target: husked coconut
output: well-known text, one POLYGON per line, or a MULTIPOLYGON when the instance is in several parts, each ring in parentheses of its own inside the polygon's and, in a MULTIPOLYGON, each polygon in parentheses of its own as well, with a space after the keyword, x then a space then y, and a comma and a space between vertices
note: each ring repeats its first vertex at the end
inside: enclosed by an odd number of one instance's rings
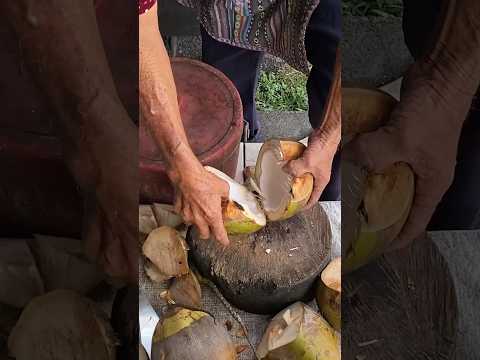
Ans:
POLYGON ((339 257, 331 261, 329 265, 324 269, 319 280, 316 295, 317 303, 323 316, 335 330, 340 331, 341 329, 341 258, 339 257))
POLYGON ((95 263, 85 257, 84 242, 77 239, 39 235, 35 235, 35 239, 29 239, 28 242, 29 247, 33 254, 47 292, 57 289, 73 290, 81 294, 85 294, 94 289, 105 277, 103 270, 95 263))
POLYGON ((25 308, 10 335, 8 341, 9 354, 17 360, 49 360, 53 359, 72 360, 114 360, 116 356, 116 349, 117 341, 106 317, 92 301, 68 290, 57 290, 36 298, 25 308))
POLYGON ((298 159, 303 153, 306 147, 301 143, 295 141, 281 140, 274 139, 266 142, 261 147, 257 160, 255 171, 255 182, 259 189, 262 195, 262 205, 268 219, 272 221, 286 219, 294 215, 303 208, 310 198, 313 188, 313 176, 309 174, 302 175, 301 177, 293 178, 282 169, 286 161, 298 159))
POLYGON ((177 278, 173 279, 172 283, 169 288, 166 296, 169 302, 173 302, 178 305, 186 306, 192 308, 201 308, 201 287, 199 282, 197 278, 193 272, 189 272, 188 274, 177 278))
POLYGON ((187 246, 185 241, 178 233, 175 229, 167 226, 163 226, 150 232, 142 248, 144 254, 150 262, 146 264, 146 274, 154 281, 160 282, 175 277, 188 274, 189 268, 187 258, 187 246))
POLYGON ((176 214, 172 205, 166 204, 162 204, 154 203, 152 207, 155 218, 159 226, 168 226, 174 228, 176 228, 182 224, 183 224, 183 220, 180 215, 176 214))
POLYGON ((308 306, 298 301, 275 316, 269 324, 257 349, 260 359, 271 360, 283 360, 287 359, 296 360, 340 360, 340 340, 336 332, 321 316, 308 306))
POLYGON ((232 235, 241 234, 247 234, 252 233, 260 229, 266 225, 266 218, 254 194, 245 186, 237 182, 222 172, 212 167, 206 166, 205 169, 228 183, 229 187, 229 199, 222 206, 224 225, 228 234, 232 235))
POLYGON ((154 333, 152 345, 152 360, 197 360, 201 359, 216 360, 232 360, 237 359, 235 347, 229 335, 224 326, 217 324, 209 314, 201 311, 195 311, 179 307, 171 307, 157 325, 154 333))
POLYGON ((157 222, 152 206, 148 205, 140 205, 139 208, 139 233, 144 235, 148 235, 151 231, 159 227, 159 225, 157 222))
POLYGON ((44 293, 45 289, 39 270, 34 257, 25 240, 17 239, 1 239, 0 244, 0 303, 6 304, 18 308, 23 308, 31 299, 44 293))
MULTIPOLYGON (((344 258, 343 266, 344 272, 350 272, 362 266, 382 254, 387 247, 399 234, 409 215, 413 200, 415 189, 415 181, 413 172, 408 164, 400 162, 392 164, 380 173, 366 171, 359 166, 348 161, 344 161, 342 165, 342 178, 345 185, 342 189, 342 193, 345 212, 344 221, 342 221, 342 235, 342 251, 344 258)), ((342 126, 344 146, 348 148, 348 142, 358 134, 375 130, 387 122, 396 102, 392 97, 379 91, 359 89, 343 89, 342 126)))

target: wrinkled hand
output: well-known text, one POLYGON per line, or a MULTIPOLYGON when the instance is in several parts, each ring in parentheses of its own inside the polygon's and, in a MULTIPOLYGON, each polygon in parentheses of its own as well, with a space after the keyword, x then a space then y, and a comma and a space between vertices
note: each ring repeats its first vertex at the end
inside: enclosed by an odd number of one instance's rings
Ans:
POLYGON ((207 239, 212 235, 217 241, 225 246, 229 244, 229 240, 223 223, 222 210, 222 199, 228 198, 229 192, 229 187, 228 183, 207 171, 203 167, 196 159, 190 159, 188 163, 178 167, 178 170, 172 180, 176 187, 175 211, 182 216, 185 222, 196 225, 199 231, 200 238, 207 239))
POLYGON ((337 149, 336 146, 324 146, 324 144, 319 141, 312 141, 306 149, 300 158, 287 162, 284 167, 285 171, 295 177, 299 177, 307 173, 313 174, 314 182, 312 193, 308 202, 303 210, 307 210, 314 206, 319 200, 320 196, 330 180, 332 167, 333 158, 337 149))
POLYGON ((398 237, 390 246, 390 251, 404 247, 423 234, 438 204, 453 181, 458 143, 462 124, 468 111, 469 102, 461 101, 454 97, 449 97, 444 88, 441 89, 427 80, 413 78, 403 86, 405 86, 401 101, 394 110, 388 124, 374 132, 360 135, 346 146, 342 155, 344 159, 349 159, 373 171, 381 171, 393 163, 402 161, 408 163, 412 168, 416 177, 414 202, 408 220, 398 237))

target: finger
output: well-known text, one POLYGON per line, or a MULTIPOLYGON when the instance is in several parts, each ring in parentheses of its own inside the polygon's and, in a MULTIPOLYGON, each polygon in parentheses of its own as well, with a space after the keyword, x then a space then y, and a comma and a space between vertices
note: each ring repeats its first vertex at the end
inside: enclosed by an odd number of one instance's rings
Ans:
POLYGON ((417 181, 414 201, 408 218, 401 232, 395 241, 390 245, 389 250, 394 250, 408 246, 411 242, 422 234, 425 230, 441 198, 433 197, 430 195, 428 182, 422 181, 417 181))
POLYGON ((211 231, 215 239, 223 245, 225 246, 229 245, 229 240, 223 222, 222 217, 220 211, 217 215, 210 219, 209 226, 210 224, 211 231))
POLYGON ((183 206, 181 213, 183 219, 186 224, 192 224, 194 221, 193 213, 189 204, 185 202, 184 201, 183 206))
POLYGON ((313 207, 319 201, 320 197, 329 181, 321 177, 319 178, 315 178, 314 181, 314 187, 312 191, 312 193, 309 200, 305 206, 303 210, 307 210, 313 207))
POLYGON ((342 149, 342 159, 350 161, 373 171, 380 171, 397 162, 404 160, 406 157, 402 148, 401 143, 396 130, 393 126, 385 126, 375 131, 370 133, 361 134, 357 136, 342 149))
POLYGON ((219 191, 220 191, 220 196, 223 198, 227 198, 229 197, 229 193, 230 187, 228 183, 226 181, 222 180, 221 179, 221 183, 219 191))
POLYGON ((201 239, 208 239, 210 236, 210 232, 209 227, 207 223, 203 217, 198 211, 193 211, 194 222, 197 227, 199 231, 199 235, 201 239))
POLYGON ((176 191, 176 193, 174 205, 174 212, 180 215, 183 207, 183 199, 182 195, 180 191, 176 191))
POLYGON ((307 172, 307 165, 304 159, 303 158, 299 158, 299 159, 289 161, 283 166, 283 170, 294 177, 299 177, 303 175, 307 172))

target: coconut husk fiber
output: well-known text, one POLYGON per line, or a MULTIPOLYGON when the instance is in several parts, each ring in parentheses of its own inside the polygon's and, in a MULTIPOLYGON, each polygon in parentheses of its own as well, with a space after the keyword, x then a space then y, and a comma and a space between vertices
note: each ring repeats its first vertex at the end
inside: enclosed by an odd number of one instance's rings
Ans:
POLYGON ((323 269, 329 262, 332 244, 332 234, 328 216, 320 205, 315 205, 313 208, 284 221, 270 222, 256 233, 230 237, 231 244, 225 248, 212 239, 207 241, 199 238, 195 228, 191 229, 187 238, 190 246, 190 255, 203 276, 213 280, 226 298, 237 307, 250 312, 262 314, 276 313, 293 302, 307 299, 315 281, 323 269))
POLYGON ((416 240, 411 247, 389 254, 351 274, 342 277, 342 358, 347 360, 370 359, 393 360, 428 359, 436 360, 452 359, 455 349, 458 311, 454 285, 447 264, 434 243, 427 236, 420 240, 416 240))

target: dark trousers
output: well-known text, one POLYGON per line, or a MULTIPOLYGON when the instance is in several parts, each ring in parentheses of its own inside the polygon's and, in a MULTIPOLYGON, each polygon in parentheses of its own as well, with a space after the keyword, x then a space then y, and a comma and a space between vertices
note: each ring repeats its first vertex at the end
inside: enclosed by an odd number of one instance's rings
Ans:
MULTIPOLYGON (((454 181, 443 197, 434 214, 429 225, 429 230, 464 230, 480 228, 480 102, 478 98, 473 100, 470 113, 463 126, 458 149, 454 181)), ((422 1, 412 0, 404 0, 405 9, 403 22, 405 38, 408 48, 415 58, 421 57, 429 48, 435 39, 435 30, 442 16, 442 2, 437 0, 426 0, 422 1)))
MULTIPOLYGON (((308 78, 307 87, 309 106, 309 118, 313 129, 318 128, 321 124, 324 108, 332 83, 334 66, 336 58, 336 52, 341 36, 341 5, 340 0, 321 0, 319 5, 312 14, 306 31, 305 44, 308 61, 313 65, 308 78)), ((202 60, 222 71, 235 85, 242 99, 244 118, 249 123, 250 133, 250 139, 254 139, 259 130, 261 125, 258 120, 256 112, 255 96, 258 78, 258 70, 264 55, 262 52, 248 50, 232 46, 218 41, 209 36, 202 28, 202 60)), ((340 200, 341 185, 340 174, 340 157, 338 153, 333 162, 331 180, 322 195, 321 201, 340 200)))

